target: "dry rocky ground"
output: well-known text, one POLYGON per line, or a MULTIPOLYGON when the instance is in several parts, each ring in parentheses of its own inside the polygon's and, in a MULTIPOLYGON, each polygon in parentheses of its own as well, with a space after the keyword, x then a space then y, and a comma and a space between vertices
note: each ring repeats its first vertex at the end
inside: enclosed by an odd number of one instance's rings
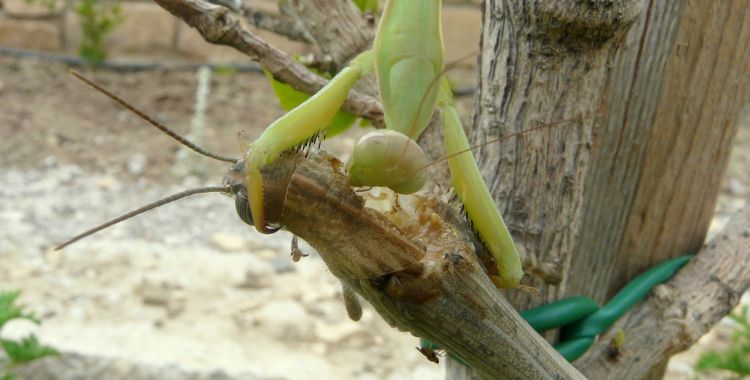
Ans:
MULTIPOLYGON (((314 252, 297 264, 289 258, 290 235, 283 233, 262 237, 236 218, 231 199, 218 195, 197 196, 164 207, 55 253, 51 246, 91 226, 170 193, 199 185, 219 184, 227 165, 202 158, 183 160, 195 169, 186 175, 173 175, 180 147, 127 112, 70 77, 64 65, 0 57, 0 272, 0 289, 23 289, 22 301, 45 321, 40 327, 21 322, 7 326, 2 336, 13 337, 32 331, 66 354, 62 358, 47 360, 25 372, 28 378, 75 378, 84 372, 87 378, 208 379, 441 379, 443 369, 427 361, 414 348, 417 339, 389 327, 369 308, 358 324, 347 319, 338 284, 314 252)), ((221 153, 240 155, 247 140, 252 139, 281 112, 261 74, 212 75, 205 119, 204 146, 221 153)), ((183 133, 188 131, 193 112, 197 76, 191 71, 154 71, 124 74, 105 71, 87 73, 183 133)), ((166 41, 152 40, 169 32, 131 34, 137 24, 124 26, 113 45, 115 58, 161 57, 179 61, 236 60, 238 55, 207 45, 185 33, 182 51, 169 51, 166 41)), ((721 194, 713 229, 718 229, 732 213, 743 206, 750 184, 750 119, 745 117, 721 194)), ((694 349, 673 359, 667 378, 692 379, 692 364, 702 349, 726 345, 730 324, 722 323, 694 349)), ((0 19, 0 43, 22 47, 42 43, 38 33, 54 33, 54 28, 32 26, 42 31, 19 42, 19 30, 32 27, 0 19)), ((125 9, 134 15, 126 20, 152 18, 154 25, 172 25, 160 9, 147 4, 134 4, 125 9)), ((477 18, 476 8, 461 6, 451 13, 456 30, 471 30, 477 18)), ((362 130, 354 129, 349 135, 326 142, 328 149, 343 156, 362 130)))

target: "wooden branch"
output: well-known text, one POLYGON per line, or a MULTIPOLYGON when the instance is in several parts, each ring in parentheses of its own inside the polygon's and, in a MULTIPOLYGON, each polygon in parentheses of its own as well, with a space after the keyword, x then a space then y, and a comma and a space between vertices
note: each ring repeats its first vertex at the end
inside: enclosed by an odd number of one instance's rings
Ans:
POLYGON ((567 362, 518 315, 488 278, 468 236, 471 232, 466 223, 451 209, 434 199, 415 197, 401 198, 400 206, 382 214, 366 207, 363 200, 352 191, 339 160, 323 153, 313 153, 306 159, 299 153, 284 156, 263 170, 268 209, 279 216, 277 222, 315 247, 334 275, 369 301, 385 320, 393 326, 439 343, 443 347, 466 360, 479 374, 488 379, 584 379, 581 375, 567 362))
MULTIPOLYGON (((185 22, 190 26, 195 28, 204 38, 208 42, 232 47, 246 54, 258 62, 277 79, 304 93, 313 94, 325 85, 326 81, 309 70, 283 52, 259 38, 243 26, 240 21, 228 9, 214 5, 202 0, 155 0, 156 3, 185 22)), ((371 97, 351 91, 342 108, 359 116, 370 120, 377 124, 382 124, 383 120, 382 110, 378 101, 371 97)))
POLYGON ((245 4, 242 10, 246 20, 255 27, 275 33, 295 41, 310 43, 314 42, 311 36, 302 28, 300 24, 291 18, 270 13, 245 4))
POLYGON ((750 287, 750 202, 746 207, 732 218, 720 235, 701 249, 698 255, 668 282, 656 288, 652 296, 628 313, 611 328, 609 333, 601 337, 592 350, 576 364, 590 378, 631 379, 636 374, 637 378, 649 373, 651 368, 665 362, 671 355, 687 349, 739 303, 741 295, 750 287), (612 361, 607 354, 607 345, 618 330, 624 331, 626 339, 625 354, 612 361))
POLYGON ((286 2, 285 10, 298 21, 309 34, 324 54, 328 55, 339 69, 357 54, 369 48, 372 43, 375 30, 374 18, 365 19, 353 1, 307 0, 286 2))
MULTIPOLYGON (((323 53, 323 61, 330 64, 318 66, 327 72, 337 72, 353 57, 371 46, 375 32, 374 16, 366 19, 352 1, 310 0, 298 0, 300 1, 287 2, 283 8, 285 12, 296 19, 311 36, 323 53)), ((356 89, 366 95, 378 96, 378 88, 374 76, 364 78, 357 84, 356 89)))

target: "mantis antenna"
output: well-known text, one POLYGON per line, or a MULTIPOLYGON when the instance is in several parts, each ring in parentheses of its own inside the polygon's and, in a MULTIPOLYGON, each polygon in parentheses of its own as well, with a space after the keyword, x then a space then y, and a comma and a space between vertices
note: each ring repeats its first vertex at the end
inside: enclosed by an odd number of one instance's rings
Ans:
POLYGON ((233 163, 239 161, 234 158, 221 156, 208 151, 187 140, 148 114, 138 109, 116 95, 106 89, 102 86, 87 78, 80 73, 71 69, 70 73, 96 90, 112 99, 124 107, 137 115, 155 127, 185 146, 202 155, 222 161, 233 163))
POLYGON ((429 167, 464 153, 469 152, 496 142, 515 137, 541 129, 560 127, 565 126, 566 122, 574 121, 574 119, 568 119, 549 123, 541 123, 541 125, 516 132, 511 133, 497 137, 471 147, 447 155, 437 159, 417 169, 416 172, 419 172, 429 167))
POLYGON ((211 186, 191 189, 174 194, 149 204, 120 216, 107 222, 97 226, 77 235, 55 247, 54 250, 57 251, 75 242, 118 223, 150 210, 166 204, 192 195, 212 192, 231 193, 230 189, 225 186, 211 186))

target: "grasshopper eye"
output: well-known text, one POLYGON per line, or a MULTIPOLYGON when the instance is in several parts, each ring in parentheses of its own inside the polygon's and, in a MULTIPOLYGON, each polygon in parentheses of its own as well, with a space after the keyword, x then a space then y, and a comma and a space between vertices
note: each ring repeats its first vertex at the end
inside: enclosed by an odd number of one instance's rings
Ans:
POLYGON ((237 192, 235 196, 235 205, 236 211, 240 219, 247 224, 253 226, 254 223, 247 196, 246 192, 237 192))

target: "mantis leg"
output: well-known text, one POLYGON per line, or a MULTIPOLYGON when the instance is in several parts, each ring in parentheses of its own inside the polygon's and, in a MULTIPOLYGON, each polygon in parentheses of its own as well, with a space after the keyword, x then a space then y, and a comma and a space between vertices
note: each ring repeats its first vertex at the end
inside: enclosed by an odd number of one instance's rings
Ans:
POLYGON ((372 71, 372 51, 367 51, 356 57, 349 66, 340 71, 329 83, 314 95, 273 123, 264 131, 258 139, 249 145, 245 165, 247 172, 247 187, 249 204, 255 226, 258 231, 264 233, 270 233, 275 231, 267 226, 265 218, 264 201, 264 188, 260 168, 272 162, 284 152, 297 146, 315 135, 325 128, 336 114, 347 96, 350 89, 365 72, 372 71))
POLYGON ((495 259, 499 272, 498 277, 492 279, 499 288, 517 288, 523 273, 519 256, 510 234, 491 196, 472 154, 464 130, 457 113, 452 103, 452 96, 447 82, 444 78, 441 85, 440 104, 441 123, 444 129, 445 148, 449 157, 448 161, 455 190, 464 207, 467 215, 481 239, 495 259))

